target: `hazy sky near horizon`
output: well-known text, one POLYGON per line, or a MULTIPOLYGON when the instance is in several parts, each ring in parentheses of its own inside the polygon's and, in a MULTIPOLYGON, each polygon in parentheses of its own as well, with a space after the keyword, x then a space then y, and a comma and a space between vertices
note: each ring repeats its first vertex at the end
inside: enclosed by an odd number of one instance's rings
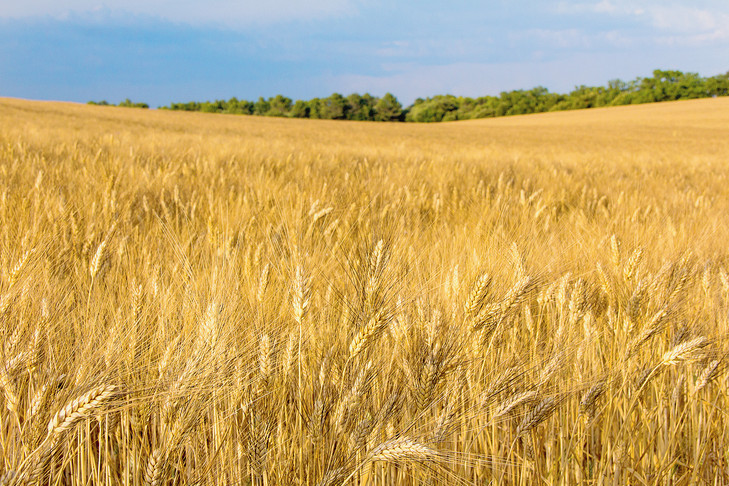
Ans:
POLYGON ((127 97, 156 106, 178 101, 268 97, 280 93, 297 100, 328 96, 331 92, 384 94, 392 91, 405 105, 418 98, 448 93, 473 97, 542 85, 553 91, 565 92, 580 84, 601 85, 614 78, 630 79, 649 75, 656 68, 698 72, 703 76, 729 72, 729 3, 725 0, 489 0, 410 1, 394 0, 271 0, 264 2, 243 0, 0 0, 0 96, 75 101, 102 100, 117 102, 127 97))

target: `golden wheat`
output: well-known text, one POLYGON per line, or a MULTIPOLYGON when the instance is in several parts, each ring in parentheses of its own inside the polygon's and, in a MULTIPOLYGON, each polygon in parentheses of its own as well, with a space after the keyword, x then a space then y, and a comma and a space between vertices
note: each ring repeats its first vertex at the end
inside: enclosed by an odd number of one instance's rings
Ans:
POLYGON ((291 120, 97 107, 0 99, 0 484, 168 485, 249 484, 263 485, 570 484, 728 484, 726 367, 729 296, 729 168, 729 99, 712 99, 431 125, 291 120))

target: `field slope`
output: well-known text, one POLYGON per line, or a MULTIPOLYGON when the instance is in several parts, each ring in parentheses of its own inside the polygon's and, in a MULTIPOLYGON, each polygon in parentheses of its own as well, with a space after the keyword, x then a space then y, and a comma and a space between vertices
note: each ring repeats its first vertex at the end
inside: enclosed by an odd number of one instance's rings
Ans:
POLYGON ((0 377, 0 484, 324 484, 724 484, 729 482, 729 427, 726 366, 729 302, 729 97, 426 125, 280 119, 115 108, 0 98, 0 377))

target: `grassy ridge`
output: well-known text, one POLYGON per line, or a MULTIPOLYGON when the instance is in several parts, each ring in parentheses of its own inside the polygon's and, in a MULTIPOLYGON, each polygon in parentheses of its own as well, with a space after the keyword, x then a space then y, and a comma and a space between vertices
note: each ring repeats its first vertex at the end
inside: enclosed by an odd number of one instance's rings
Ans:
POLYGON ((729 154, 729 99, 713 99, 434 125, 368 124, 158 112, 0 99, 0 327, 4 365, 0 373, 0 443, 2 484, 467 484, 606 483, 689 484, 729 481, 726 382, 729 208, 726 159, 729 154))

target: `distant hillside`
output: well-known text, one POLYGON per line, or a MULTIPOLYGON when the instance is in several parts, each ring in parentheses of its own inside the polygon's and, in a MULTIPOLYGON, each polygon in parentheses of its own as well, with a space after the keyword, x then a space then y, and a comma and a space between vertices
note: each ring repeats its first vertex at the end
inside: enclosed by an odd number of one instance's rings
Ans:
MULTIPOLYGON (((697 74, 671 70, 653 70, 653 77, 639 78, 632 81, 612 80, 605 86, 592 87, 581 85, 567 94, 551 93, 544 87, 503 92, 498 96, 487 96, 476 98, 441 95, 423 99, 419 98, 405 109, 393 94, 388 93, 381 97, 376 97, 369 94, 352 94, 346 97, 337 92, 326 98, 294 101, 282 95, 266 98, 261 97, 256 101, 240 100, 234 97, 228 100, 176 103, 159 108, 171 110, 299 118, 372 121, 434 122, 473 119, 610 106, 638 104, 686 99, 708 98, 729 95, 729 72, 711 77, 702 77, 697 74)), ((133 103, 128 99, 117 106, 148 108, 145 103, 133 103)), ((88 103, 108 105, 106 101, 88 103)))

